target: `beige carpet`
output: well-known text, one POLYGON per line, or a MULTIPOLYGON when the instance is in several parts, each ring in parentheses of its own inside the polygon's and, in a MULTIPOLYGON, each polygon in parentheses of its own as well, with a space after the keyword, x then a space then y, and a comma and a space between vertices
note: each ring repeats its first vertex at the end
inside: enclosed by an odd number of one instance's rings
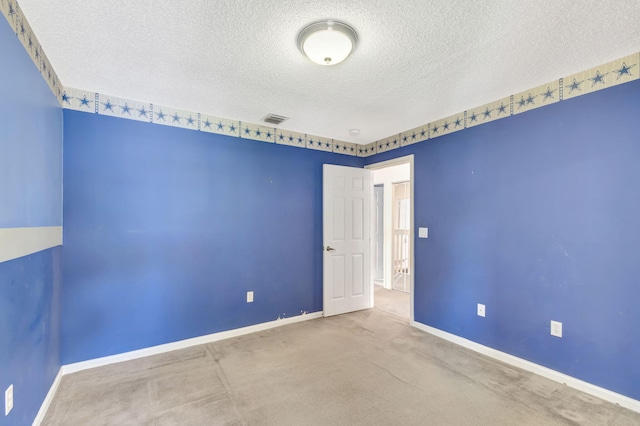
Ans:
POLYGON ((335 317, 318 319, 205 345, 71 374, 64 377, 43 424, 50 425, 396 425, 640 425, 640 415, 556 383, 482 356, 412 328, 397 317, 374 309, 335 317))

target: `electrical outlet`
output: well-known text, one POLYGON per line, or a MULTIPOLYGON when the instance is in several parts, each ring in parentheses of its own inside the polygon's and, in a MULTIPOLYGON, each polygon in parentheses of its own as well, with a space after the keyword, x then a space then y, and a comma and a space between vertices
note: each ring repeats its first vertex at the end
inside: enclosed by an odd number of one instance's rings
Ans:
POLYGON ((477 306, 477 315, 481 317, 485 317, 485 305, 483 304, 478 303, 477 306))
POLYGON ((11 385, 6 389, 5 394, 5 417, 9 414, 13 407, 13 385, 11 385))
POLYGON ((562 323, 560 322, 555 321, 551 320, 550 325, 550 334, 557 337, 562 338, 562 323))
POLYGON ((252 291, 248 291, 247 294, 247 303, 252 303, 254 300, 254 292, 252 291))

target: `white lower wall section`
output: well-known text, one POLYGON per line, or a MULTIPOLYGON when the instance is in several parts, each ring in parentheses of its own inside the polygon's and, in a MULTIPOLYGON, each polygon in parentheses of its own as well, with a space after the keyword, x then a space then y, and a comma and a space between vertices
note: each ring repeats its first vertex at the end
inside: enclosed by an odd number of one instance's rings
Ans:
POLYGON ((0 228, 0 263, 28 255, 54 247, 62 244, 62 234, 63 230, 62 226, 54 226, 50 227, 36 227, 14 228, 0 228))
POLYGON ((464 347, 506 363, 549 379, 566 385, 599 398, 622 406, 636 412, 640 412, 640 401, 625 396, 600 387, 534 363, 497 350, 477 343, 461 337, 426 325, 418 322, 413 322, 413 326, 418 329, 464 347))

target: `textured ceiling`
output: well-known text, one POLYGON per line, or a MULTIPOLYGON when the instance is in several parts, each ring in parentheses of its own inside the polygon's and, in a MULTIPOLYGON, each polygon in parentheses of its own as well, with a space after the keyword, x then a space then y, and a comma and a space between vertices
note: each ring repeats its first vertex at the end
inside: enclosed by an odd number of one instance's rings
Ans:
POLYGON ((354 0, 208 1, 202 0, 117 2, 109 0, 19 0, 22 9, 64 86, 78 88, 256 123, 269 112, 291 117, 280 126, 295 131, 364 144, 627 55, 640 50, 640 6, 637 0, 494 0, 485 2, 458 0, 354 0), (359 32, 359 47, 345 62, 330 68, 313 64, 297 50, 296 35, 306 24, 325 17, 346 21, 359 32), (360 137, 349 136, 349 129, 361 129, 360 137))

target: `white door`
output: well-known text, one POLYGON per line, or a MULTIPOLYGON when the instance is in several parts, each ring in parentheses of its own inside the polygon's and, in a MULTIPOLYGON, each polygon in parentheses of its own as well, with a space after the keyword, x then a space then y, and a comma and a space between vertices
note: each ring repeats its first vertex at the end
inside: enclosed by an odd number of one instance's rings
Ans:
POLYGON ((370 213, 371 179, 369 170, 342 166, 324 165, 323 170, 323 288, 324 317, 371 308, 370 285, 370 228, 369 219, 370 213))

